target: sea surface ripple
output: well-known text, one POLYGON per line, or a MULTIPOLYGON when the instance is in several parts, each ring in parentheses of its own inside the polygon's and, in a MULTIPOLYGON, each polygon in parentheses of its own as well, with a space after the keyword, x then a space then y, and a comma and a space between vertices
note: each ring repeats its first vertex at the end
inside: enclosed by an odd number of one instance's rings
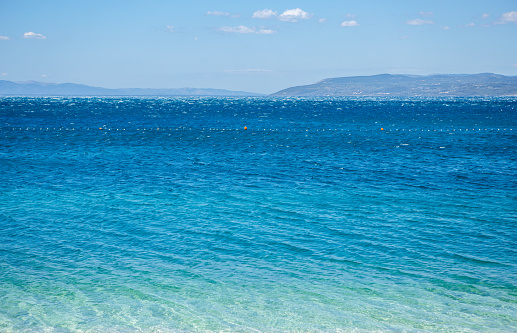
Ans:
POLYGON ((517 98, 373 99, 219 98, 54 98, 4 97, 0 99, 0 332, 485 332, 517 332, 517 98))

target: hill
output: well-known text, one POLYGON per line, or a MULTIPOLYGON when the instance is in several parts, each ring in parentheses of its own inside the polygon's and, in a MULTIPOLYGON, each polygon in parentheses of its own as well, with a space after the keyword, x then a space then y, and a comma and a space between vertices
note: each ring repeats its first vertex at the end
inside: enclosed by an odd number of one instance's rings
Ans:
POLYGON ((458 74, 422 76, 410 75, 396 75, 384 74, 369 76, 361 76, 332 78, 326 79, 310 85, 292 87, 276 92, 270 96, 389 96, 412 97, 465 96, 517 96, 517 77, 500 75, 489 73, 481 74, 458 74))
POLYGON ((16 82, 0 80, 0 95, 19 96, 221 96, 234 97, 249 96, 261 96, 261 94, 239 91, 233 91, 221 89, 206 89, 190 88, 168 89, 145 89, 139 88, 117 89, 111 89, 71 83, 62 83, 62 84, 31 81, 23 82, 16 82))

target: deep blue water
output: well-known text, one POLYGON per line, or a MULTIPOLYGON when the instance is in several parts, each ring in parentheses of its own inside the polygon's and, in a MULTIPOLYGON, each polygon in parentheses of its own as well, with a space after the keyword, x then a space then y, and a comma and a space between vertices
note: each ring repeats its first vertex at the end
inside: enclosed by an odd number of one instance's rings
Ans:
POLYGON ((0 332, 150 332, 230 331, 235 332, 517 332, 517 98, 392 100, 383 99, 135 98, 0 98, 0 332))

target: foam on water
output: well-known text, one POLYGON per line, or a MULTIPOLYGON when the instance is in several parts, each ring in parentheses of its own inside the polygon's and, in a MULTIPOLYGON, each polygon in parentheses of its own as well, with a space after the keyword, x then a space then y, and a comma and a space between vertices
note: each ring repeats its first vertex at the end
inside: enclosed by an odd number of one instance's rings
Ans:
POLYGON ((507 332, 517 330, 517 180, 517 101, 513 99, 443 99, 415 100, 358 99, 64 98, 1 98, 0 111, 0 331, 166 331, 338 331, 342 332, 399 331, 507 332))

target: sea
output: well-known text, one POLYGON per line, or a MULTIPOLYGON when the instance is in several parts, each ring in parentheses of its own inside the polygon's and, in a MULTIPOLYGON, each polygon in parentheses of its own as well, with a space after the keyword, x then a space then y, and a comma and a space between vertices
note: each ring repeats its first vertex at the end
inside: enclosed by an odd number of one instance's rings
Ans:
POLYGON ((517 98, 221 98, 199 97, 178 98, 104 97, 1 97, 0 102, 0 332, 517 332, 517 98))

